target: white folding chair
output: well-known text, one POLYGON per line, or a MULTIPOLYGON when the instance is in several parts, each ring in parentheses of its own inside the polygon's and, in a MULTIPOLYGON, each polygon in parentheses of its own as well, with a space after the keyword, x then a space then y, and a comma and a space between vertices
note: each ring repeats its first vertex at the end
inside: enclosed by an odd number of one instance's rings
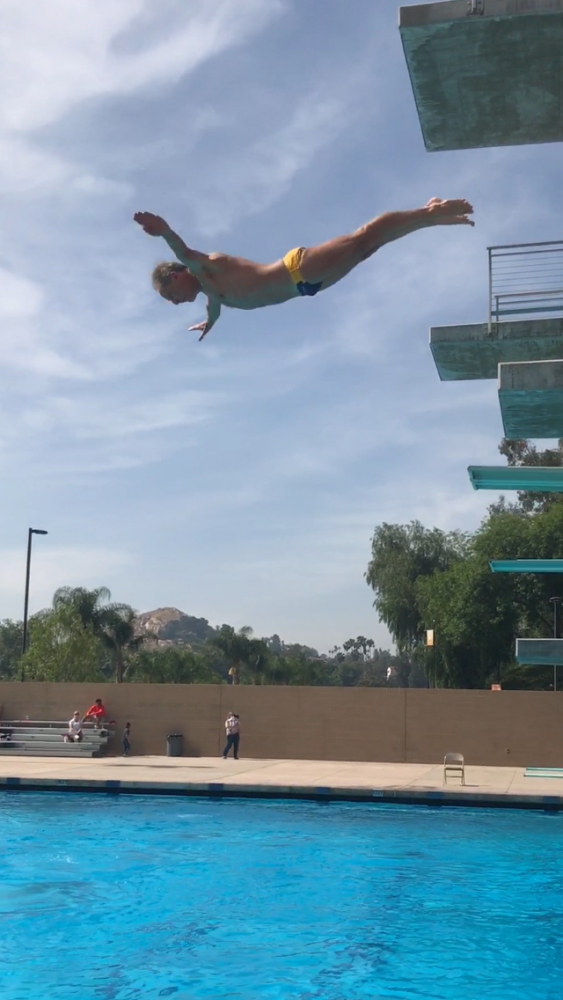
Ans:
POLYGON ((456 753, 447 753, 444 758, 443 784, 447 784, 447 775, 450 773, 461 778, 461 784, 465 786, 464 762, 464 758, 462 754, 456 753))

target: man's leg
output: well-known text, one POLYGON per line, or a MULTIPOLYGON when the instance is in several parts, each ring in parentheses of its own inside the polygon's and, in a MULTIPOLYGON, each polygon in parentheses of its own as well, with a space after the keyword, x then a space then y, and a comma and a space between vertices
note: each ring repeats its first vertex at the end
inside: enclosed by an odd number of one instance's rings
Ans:
POLYGON ((240 733, 239 735, 238 733, 234 735, 233 740, 233 750, 234 758, 238 760, 238 754, 240 738, 240 733))
POLYGON ((438 225, 475 225, 468 217, 474 211, 470 203, 464 200, 445 200, 433 198, 423 208, 407 211, 389 212, 379 216, 352 233, 304 250, 301 267, 304 280, 313 283, 322 281, 324 288, 338 281, 382 246, 417 230, 438 225))

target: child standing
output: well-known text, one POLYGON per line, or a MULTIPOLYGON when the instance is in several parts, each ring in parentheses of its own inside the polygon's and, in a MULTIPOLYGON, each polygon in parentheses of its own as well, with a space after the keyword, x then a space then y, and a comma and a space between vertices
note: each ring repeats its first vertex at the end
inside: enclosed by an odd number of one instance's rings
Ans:
POLYGON ((124 757, 128 756, 131 747, 130 740, 130 734, 131 726, 129 722, 127 722, 124 730, 122 740, 124 753, 123 754, 124 757))

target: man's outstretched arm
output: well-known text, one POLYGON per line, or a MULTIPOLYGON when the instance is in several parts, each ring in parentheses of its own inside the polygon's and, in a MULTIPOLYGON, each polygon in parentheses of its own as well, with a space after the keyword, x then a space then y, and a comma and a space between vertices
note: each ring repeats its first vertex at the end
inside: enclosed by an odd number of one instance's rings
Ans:
POLYGON ((179 235, 172 230, 163 218, 148 212, 136 212, 133 219, 143 228, 146 233, 152 236, 159 236, 163 238, 181 263, 187 266, 193 274, 211 262, 206 254, 190 248, 186 245, 179 235))
POLYGON ((201 341, 213 327, 219 318, 221 310, 221 304, 219 299, 210 296, 207 301, 207 319, 203 322, 189 327, 188 330, 201 331, 201 335, 198 339, 201 341))

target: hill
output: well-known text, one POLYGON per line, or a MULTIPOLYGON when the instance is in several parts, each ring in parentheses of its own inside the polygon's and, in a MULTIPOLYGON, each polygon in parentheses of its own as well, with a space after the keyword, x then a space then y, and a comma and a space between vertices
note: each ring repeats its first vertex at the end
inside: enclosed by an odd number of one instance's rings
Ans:
POLYGON ((216 635, 217 630, 212 627, 206 619, 190 616, 176 608, 166 607, 138 614, 136 621, 138 634, 151 633, 157 637, 157 645, 161 646, 170 645, 181 645, 195 648, 206 640, 216 635))

